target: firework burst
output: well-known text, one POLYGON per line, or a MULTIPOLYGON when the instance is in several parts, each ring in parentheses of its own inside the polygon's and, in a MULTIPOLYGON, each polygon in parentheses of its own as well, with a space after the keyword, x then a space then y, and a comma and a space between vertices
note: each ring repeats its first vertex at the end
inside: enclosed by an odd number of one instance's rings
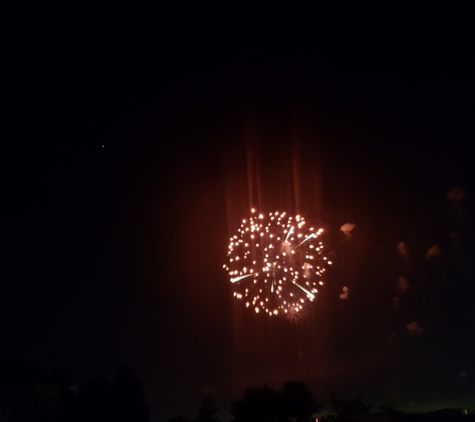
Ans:
POLYGON ((264 312, 270 315, 295 315, 302 311, 306 303, 315 299, 318 289, 323 283, 322 278, 326 264, 331 264, 323 254, 324 247, 321 237, 323 230, 310 227, 302 216, 289 216, 284 212, 276 212, 266 215, 257 213, 252 209, 250 218, 243 220, 237 234, 230 239, 228 254, 228 263, 223 266, 230 276, 230 280, 234 287, 234 297, 245 302, 245 306, 253 309, 256 313, 264 312))

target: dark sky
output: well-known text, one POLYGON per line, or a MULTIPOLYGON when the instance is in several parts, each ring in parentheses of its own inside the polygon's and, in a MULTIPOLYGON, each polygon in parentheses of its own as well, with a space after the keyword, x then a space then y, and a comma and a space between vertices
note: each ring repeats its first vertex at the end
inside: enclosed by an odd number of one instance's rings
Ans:
POLYGON ((3 356, 26 360, 47 370, 60 365, 80 383, 99 372, 110 378, 126 361, 133 365, 142 378, 157 421, 182 413, 192 417, 204 393, 212 393, 225 410, 246 386, 305 379, 322 398, 332 391, 350 395, 365 394, 371 402, 393 400, 416 409, 438 404, 468 405, 459 373, 472 374, 474 346, 473 280, 472 127, 474 87, 473 34, 465 10, 431 8, 416 10, 358 10, 328 21, 323 13, 305 22, 290 16, 274 21, 254 19, 247 26, 238 16, 215 22, 160 13, 129 15, 129 11, 7 10, 2 41, 2 237, 4 246, 0 306, 3 356), (245 145, 259 157, 256 175, 265 190, 259 207, 270 211, 277 207, 293 210, 292 153, 300 144, 301 192, 303 208, 328 229, 328 249, 335 261, 325 289, 305 320, 299 325, 254 315, 232 300, 229 283, 222 269, 229 237, 249 207, 245 145), (351 243, 338 229, 346 221, 357 224, 351 243), (456 187, 467 192, 463 200, 450 200, 446 195, 456 187), (425 255, 432 245, 439 245, 440 255, 429 261, 425 255), (407 244, 407 258, 397 253, 399 241, 407 244), (410 288, 398 292, 399 277, 405 277, 410 288), (350 288, 348 301, 338 298, 344 285, 350 288), (413 322, 424 331, 411 334, 406 325, 413 322), (399 296, 398 309, 391 306, 399 296))

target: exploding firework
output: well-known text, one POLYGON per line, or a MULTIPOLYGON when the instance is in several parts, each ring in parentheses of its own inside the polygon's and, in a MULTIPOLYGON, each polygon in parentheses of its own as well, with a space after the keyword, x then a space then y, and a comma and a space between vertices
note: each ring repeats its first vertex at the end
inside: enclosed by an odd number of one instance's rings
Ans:
POLYGON ((323 230, 310 227, 302 216, 289 216, 284 212, 276 212, 266 215, 257 213, 253 208, 251 218, 243 220, 237 234, 230 239, 228 254, 228 263, 223 266, 230 276, 230 280, 234 287, 234 297, 245 302, 246 307, 252 308, 256 313, 264 312, 270 315, 282 315, 300 313, 307 302, 315 299, 319 286, 323 285, 322 278, 326 264, 331 264, 323 254, 324 247, 321 237, 323 230))

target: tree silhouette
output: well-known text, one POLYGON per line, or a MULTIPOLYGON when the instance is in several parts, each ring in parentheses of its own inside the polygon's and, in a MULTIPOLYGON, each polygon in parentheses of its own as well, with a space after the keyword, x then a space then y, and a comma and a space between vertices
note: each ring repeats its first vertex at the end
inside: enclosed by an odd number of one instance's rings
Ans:
POLYGON ((78 421, 78 410, 77 395, 78 387, 73 385, 73 378, 66 370, 60 367, 54 367, 51 372, 51 383, 61 387, 59 396, 57 422, 74 422, 78 421))
POLYGON ((336 413, 339 419, 349 416, 361 415, 367 413, 371 410, 371 406, 363 402, 362 396, 358 396, 352 399, 345 399, 332 394, 330 397, 331 410, 336 413))
POLYGON ((282 415, 286 421, 290 421, 301 422, 306 421, 315 413, 321 410, 323 403, 317 403, 317 402, 312 393, 307 387, 305 383, 301 381, 293 381, 284 383, 282 390, 282 415))
POLYGON ((106 379, 98 375, 96 377, 89 379, 83 387, 79 391, 78 401, 79 415, 79 420, 87 420, 93 422, 102 422, 106 420, 110 420, 114 413, 114 403, 112 386, 110 384, 106 379))
POLYGON ((137 422, 148 422, 150 419, 149 405, 146 398, 140 379, 134 371, 129 365, 124 365, 118 372, 114 384, 114 392, 116 403, 116 421, 123 422, 121 421, 128 422, 132 421, 137 422))
POLYGON ((74 422, 78 421, 78 413, 79 409, 77 399, 77 387, 73 386, 69 386, 68 388, 61 390, 59 399, 58 410, 58 422, 74 422))
POLYGON ((220 408, 215 406, 215 402, 209 394, 203 400, 202 404, 198 410, 198 416, 196 420, 198 422, 218 422, 218 417, 217 419, 216 413, 220 408))
POLYGON ((248 387, 245 391, 242 399, 234 401, 230 412, 235 418, 235 422, 274 422, 278 421, 281 414, 281 396, 279 392, 266 385, 258 388, 248 387))
POLYGON ((317 402, 312 393, 307 387, 305 383, 300 381, 292 381, 284 383, 281 391, 277 391, 266 385, 258 388, 247 388, 244 393, 242 398, 233 402, 231 413, 235 418, 235 422, 303 422, 308 421, 313 414, 321 410, 323 403, 317 402))
POLYGON ((167 421, 170 422, 193 422, 190 419, 186 418, 181 415, 176 416, 178 417, 171 418, 167 421))
MULTIPOLYGON (((80 388, 77 403, 73 404, 77 411, 77 418, 70 417, 71 411, 68 417, 63 417, 62 420, 73 421, 81 421, 85 420, 95 422, 100 422, 112 420, 119 422, 148 422, 150 418, 148 404, 139 378, 130 366, 126 365, 117 372, 114 383, 110 384, 107 380, 99 375, 88 380, 84 386, 80 388)), ((74 396, 74 392, 70 392, 73 396, 68 396, 69 400, 74 396)), ((65 412, 64 416, 69 413, 65 412)))

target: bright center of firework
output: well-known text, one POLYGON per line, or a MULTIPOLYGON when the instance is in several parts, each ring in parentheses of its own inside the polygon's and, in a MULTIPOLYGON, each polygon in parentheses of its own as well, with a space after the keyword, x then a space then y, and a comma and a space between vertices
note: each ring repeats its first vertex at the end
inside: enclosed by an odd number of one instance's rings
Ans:
POLYGON ((278 212, 257 215, 253 208, 251 218, 243 220, 237 234, 230 239, 228 254, 228 263, 224 265, 234 289, 234 295, 257 313, 261 310, 270 315, 276 315, 302 311, 305 302, 314 300, 318 292, 317 285, 323 284, 322 279, 325 263, 323 253, 323 243, 320 239, 323 229, 316 229, 308 226, 304 218, 298 215, 294 217, 278 212))

